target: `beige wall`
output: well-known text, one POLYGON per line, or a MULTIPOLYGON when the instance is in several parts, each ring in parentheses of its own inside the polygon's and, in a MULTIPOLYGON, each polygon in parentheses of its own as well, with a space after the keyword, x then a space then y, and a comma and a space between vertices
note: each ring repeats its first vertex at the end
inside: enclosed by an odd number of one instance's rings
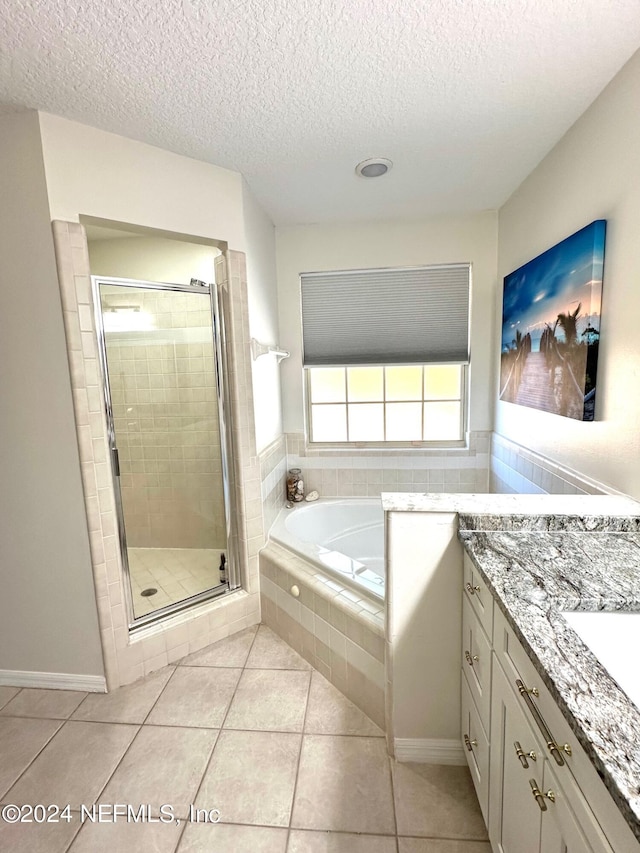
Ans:
POLYGON ((640 341, 637 322, 640 315, 640 138, 640 52, 633 57, 599 97, 501 209, 499 217, 499 278, 595 219, 607 219, 600 352, 597 387, 596 422, 584 423, 505 403, 496 403, 495 430, 500 434, 549 458, 640 499, 640 397, 637 392, 640 369, 640 341))
MULTIPOLYGON (((39 113, 48 193, 52 219, 77 221, 80 215, 226 242, 230 248, 246 252, 248 273, 248 301, 251 335, 269 343, 277 343, 277 298, 275 280, 275 246, 274 227, 239 173, 186 157, 46 113, 39 113)), ((265 356, 252 364, 257 447, 261 449, 282 433, 278 366, 273 356, 265 356)))
POLYGON ((225 241, 234 249, 244 250, 244 229, 242 212, 241 177, 238 173, 46 113, 39 113, 48 194, 52 219, 78 221, 79 214, 88 216, 225 241))
POLYGON ((92 274, 97 275, 136 279, 188 285, 192 277, 210 283, 215 280, 214 261, 219 252, 218 248, 175 240, 153 237, 132 237, 128 238, 89 240, 89 254, 92 274))
MULTIPOLYGON (((0 119, 0 194, 2 198, 0 260, 3 305, 0 338, 3 347, 2 396, 3 475, 2 550, 3 594, 0 601, 0 668, 102 675, 103 668, 82 489, 60 297, 51 234, 51 219, 78 220, 81 215, 227 243, 232 249, 245 249, 243 204, 247 204, 239 174, 47 114, 27 113, 0 119)), ((263 213, 258 230, 264 249, 253 262, 257 293, 272 273, 268 270, 262 275, 263 258, 269 256, 269 223, 263 213)), ((279 418, 279 408, 270 401, 265 417, 279 418)))
POLYGON ((0 669, 103 676, 103 667, 72 403, 70 380, 47 197, 37 113, 24 113, 0 118, 0 369, 1 431, 0 452, 2 479, 0 494, 0 669))
MULTIPOLYGON (((243 202, 247 263, 248 308, 251 336, 263 343, 275 345, 279 344, 278 304, 274 226, 254 197, 245 180, 243 180, 243 202)), ((252 362, 252 379, 255 413, 256 442, 258 453, 282 435, 282 416, 280 374, 281 369, 274 355, 264 355, 252 362)))
POLYGON ((300 273, 313 271, 420 265, 457 262, 472 262, 473 269, 471 343, 472 359, 470 374, 469 429, 474 430, 490 430, 492 417, 490 392, 492 377, 492 343, 494 331, 494 310, 496 279, 497 221, 495 212, 487 212, 469 216, 438 218, 424 220, 288 227, 276 229, 276 238, 281 344, 293 354, 282 365, 284 429, 287 433, 302 430, 304 426, 303 381, 301 362, 300 273))

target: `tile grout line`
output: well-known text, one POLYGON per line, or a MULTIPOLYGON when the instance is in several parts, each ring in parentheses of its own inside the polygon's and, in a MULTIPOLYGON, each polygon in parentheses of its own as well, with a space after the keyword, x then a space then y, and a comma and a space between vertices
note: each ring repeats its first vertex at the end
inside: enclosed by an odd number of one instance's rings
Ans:
MULTIPOLYGON (((307 731, 297 731, 289 729, 262 729, 226 726, 224 731, 231 731, 251 733, 260 731, 264 732, 284 734, 303 734, 323 738, 335 737, 366 738, 380 741, 384 739, 383 735, 352 733, 319 732, 307 731)), ((44 720, 63 724, 67 722, 78 723, 84 723, 92 725, 137 726, 144 725, 140 723, 105 720, 58 719, 41 717, 29 717, 7 716, 6 719, 23 720, 44 720)), ((191 729, 217 731, 221 731, 220 727, 213 725, 189 725, 173 723, 161 723, 145 722, 144 726, 152 728, 191 729)), ((263 670, 253 670, 249 672, 259 672, 263 670)))
MULTIPOLYGON (((246 667, 246 663, 250 655, 257 637, 259 629, 259 624, 255 632, 247 653, 244 664, 240 667, 224 667, 227 668, 241 669, 241 673, 239 677, 228 705, 226 712, 219 728, 217 736, 198 785, 193 796, 193 804, 196 802, 206 776, 209 770, 225 722, 234 699, 244 671, 246 667)), ((183 829, 179 836, 178 841, 174 849, 174 853, 178 850, 180 846, 189 821, 185 819, 183 829)))
MULTIPOLYGON (((359 733, 299 731, 288 729, 263 729, 226 726, 224 731, 239 731, 249 733, 259 731, 286 734, 303 734, 321 738, 336 737, 365 738, 380 740, 384 740, 384 735, 364 734, 359 733)), ((93 725, 136 726, 141 726, 143 723, 105 720, 64 719, 45 717, 23 717, 14 715, 8 716, 0 718, 0 719, 27 720, 43 720, 63 724, 67 722, 78 723, 85 723, 93 725)), ((221 730, 217 725, 188 725, 177 723, 162 723, 144 722, 145 727, 157 728, 212 730, 221 730)), ((264 670, 252 669, 248 672, 259 672, 264 670)), ((301 670, 299 672, 310 672, 301 670)))
MULTIPOLYGON (((167 679, 156 698, 153 702, 149 710, 144 717, 141 723, 134 723, 122 721, 100 720, 83 720, 71 717, 70 720, 77 722, 95 722, 106 723, 116 725, 144 725, 149 715, 157 703, 175 674, 177 667, 175 664, 166 664, 168 665, 152 672, 138 680, 141 682, 149 678, 154 674, 160 672, 164 669, 172 668, 173 670, 167 679)), ((76 714, 86 700, 92 695, 110 695, 108 694, 87 694, 77 707, 71 714, 76 714)), ((122 685, 123 689, 131 685, 122 685)), ((117 691, 122 688, 116 688, 117 691)), ((131 684, 136 684, 136 681, 131 684)))
POLYGON ((387 753, 388 765, 390 777, 391 795, 393 816, 395 831, 396 851, 399 853, 399 844, 398 827, 396 810, 395 789, 393 775, 392 763, 394 759, 387 753))
MULTIPOLYGON (((102 794, 122 763, 131 748, 145 725, 148 718, 164 693, 178 668, 178 666, 174 664, 173 671, 145 716, 134 737, 100 791, 96 798, 96 803, 102 794)), ((210 763, 219 735, 220 729, 217 729, 218 733, 201 779, 194 796, 194 801, 197 796, 210 763)), ((173 852, 177 851, 178 847, 181 842, 188 820, 183 820, 184 826, 178 838, 173 852)), ((182 728, 190 730, 194 728, 205 728, 203 727, 181 726, 175 728, 182 728)), ((71 844, 73 844, 77 838, 80 831, 74 836, 71 844)), ((65 853, 69 853, 71 845, 66 848, 65 853)), ((207 727, 207 730, 216 730, 215 727, 207 727)), ((131 724, 122 724, 126 726, 131 724)), ((255 635, 252 644, 255 639, 255 635)))
POLYGON ((71 690, 52 688, 20 688, 18 693, 0 708, 0 719, 7 717, 21 717, 29 719, 57 719, 65 721, 71 718, 71 715, 75 713, 80 706, 89 695, 102 695, 80 690, 71 690), (42 716, 22 714, 8 713, 9 705, 13 703, 19 696, 19 695, 26 690, 44 691, 48 693, 59 694, 61 693, 84 694, 77 704, 72 710, 67 717, 63 716, 58 717, 50 716, 42 716))
MULTIPOLYGON (((42 753, 44 750, 63 727, 68 720, 58 720, 50 720, 53 722, 59 722, 60 724, 43 745, 33 758, 4 792, 3 796, 6 796, 20 780, 35 761, 42 753)), ((7 717, 10 719, 25 719, 25 718, 7 717)), ((51 719, 49 718, 27 718, 28 719, 51 719)))
MULTIPOLYGON (((94 803, 98 803, 107 786, 122 763, 125 757, 133 745, 142 729, 142 724, 122 724, 125 725, 137 725, 138 729, 130 742, 117 762, 113 770, 108 776, 104 784, 99 790, 93 802, 94 803)), ((65 849, 65 853, 69 853, 68 852, 77 839, 85 824, 81 824, 79 830, 74 836, 69 846, 65 849)), ((100 725, 110 725, 103 723, 97 723, 100 725)), ((74 721, 77 722, 91 722, 89 721, 74 721)))
MULTIPOLYGON (((7 707, 8 704, 18 697, 18 695, 26 688, 17 688, 18 692, 3 703, 0 707, 0 711, 7 707)), ((10 685, 0 685, 0 687, 13 687, 10 685)))
MULTIPOLYGON (((94 803, 98 802, 108 785, 119 768, 130 750, 133 746, 142 730, 144 723, 164 692, 176 671, 177 667, 174 667, 173 671, 163 686, 148 712, 144 717, 143 722, 139 724, 123 723, 118 723, 115 725, 137 725, 138 729, 117 763, 96 796, 94 803)), ((69 846, 65 849, 65 853, 68 853, 82 831, 83 825, 81 824, 80 828, 73 838, 69 846)), ((97 722, 95 721, 83 721, 77 720, 74 722, 97 722)), ((111 723, 97 723, 103 725, 111 725, 111 723)))
POLYGON ((302 752, 304 743, 306 720, 309 708, 310 693, 314 669, 312 668, 309 674, 309 680, 306 699, 304 716, 303 717, 299 752, 292 796, 290 814, 289 818, 286 849, 288 850, 290 842, 292 826, 292 822, 299 776, 302 752))
POLYGON ((150 715, 155 708, 170 683, 175 675, 178 669, 174 664, 173 671, 169 677, 160 691, 156 699, 152 704, 149 710, 142 721, 141 726, 145 725, 150 715))

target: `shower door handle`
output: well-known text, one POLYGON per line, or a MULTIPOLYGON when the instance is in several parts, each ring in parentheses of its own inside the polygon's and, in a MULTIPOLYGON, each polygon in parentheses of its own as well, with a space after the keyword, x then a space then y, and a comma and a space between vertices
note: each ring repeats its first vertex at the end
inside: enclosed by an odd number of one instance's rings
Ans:
POLYGON ((114 446, 110 448, 111 450, 112 465, 113 473, 115 477, 120 477, 119 454, 117 448, 114 446))

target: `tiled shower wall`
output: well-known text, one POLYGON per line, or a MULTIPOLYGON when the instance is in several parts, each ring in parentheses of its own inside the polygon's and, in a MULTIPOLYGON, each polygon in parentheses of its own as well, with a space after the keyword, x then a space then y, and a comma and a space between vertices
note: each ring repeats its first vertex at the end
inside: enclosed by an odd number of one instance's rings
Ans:
POLYGON ((378 497, 383 491, 406 492, 451 492, 460 493, 487 492, 490 442, 491 433, 487 431, 476 431, 469 434, 468 448, 455 447, 438 450, 415 448, 384 450, 363 449, 358 452, 305 449, 304 433, 287 433, 287 468, 298 467, 302 469, 306 492, 317 490, 322 497, 378 497))
POLYGON ((132 295, 107 293, 103 298, 113 308, 135 301, 152 320, 153 332, 106 334, 110 382, 116 437, 120 460, 122 501, 127 522, 127 543, 133 547, 203 548, 226 548, 226 535, 214 355, 211 333, 211 312, 205 308, 209 299, 201 294, 186 294, 151 291, 134 291, 132 295))
POLYGON ((114 492, 95 331, 86 236, 83 227, 77 223, 58 221, 53 223, 54 240, 62 300, 91 553, 93 571, 107 685, 110 690, 134 680, 230 634, 260 621, 258 551, 264 542, 257 462, 251 384, 245 255, 230 250, 216 260, 216 279, 221 287, 227 322, 227 340, 234 447, 231 469, 236 511, 236 529, 233 533, 243 572, 244 588, 191 609, 131 636, 128 629, 123 576, 117 540, 114 492))
POLYGON ((286 443, 285 436, 281 435, 259 454, 261 481, 261 490, 265 532, 268 532, 285 501, 287 462, 286 443))
POLYGON ((494 433, 491 442, 490 477, 490 492, 495 493, 527 493, 572 494, 608 494, 616 492, 604 484, 589 479, 579 474, 494 433))

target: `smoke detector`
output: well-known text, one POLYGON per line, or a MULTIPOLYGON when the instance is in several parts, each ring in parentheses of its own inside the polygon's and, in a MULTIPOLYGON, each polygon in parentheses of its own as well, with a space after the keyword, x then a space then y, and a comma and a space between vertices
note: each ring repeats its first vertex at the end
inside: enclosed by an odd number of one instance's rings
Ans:
POLYGON ((356 166, 355 171, 358 176, 369 178, 379 177, 387 173, 391 168, 393 164, 391 160, 384 158, 371 158, 362 161, 356 166))

